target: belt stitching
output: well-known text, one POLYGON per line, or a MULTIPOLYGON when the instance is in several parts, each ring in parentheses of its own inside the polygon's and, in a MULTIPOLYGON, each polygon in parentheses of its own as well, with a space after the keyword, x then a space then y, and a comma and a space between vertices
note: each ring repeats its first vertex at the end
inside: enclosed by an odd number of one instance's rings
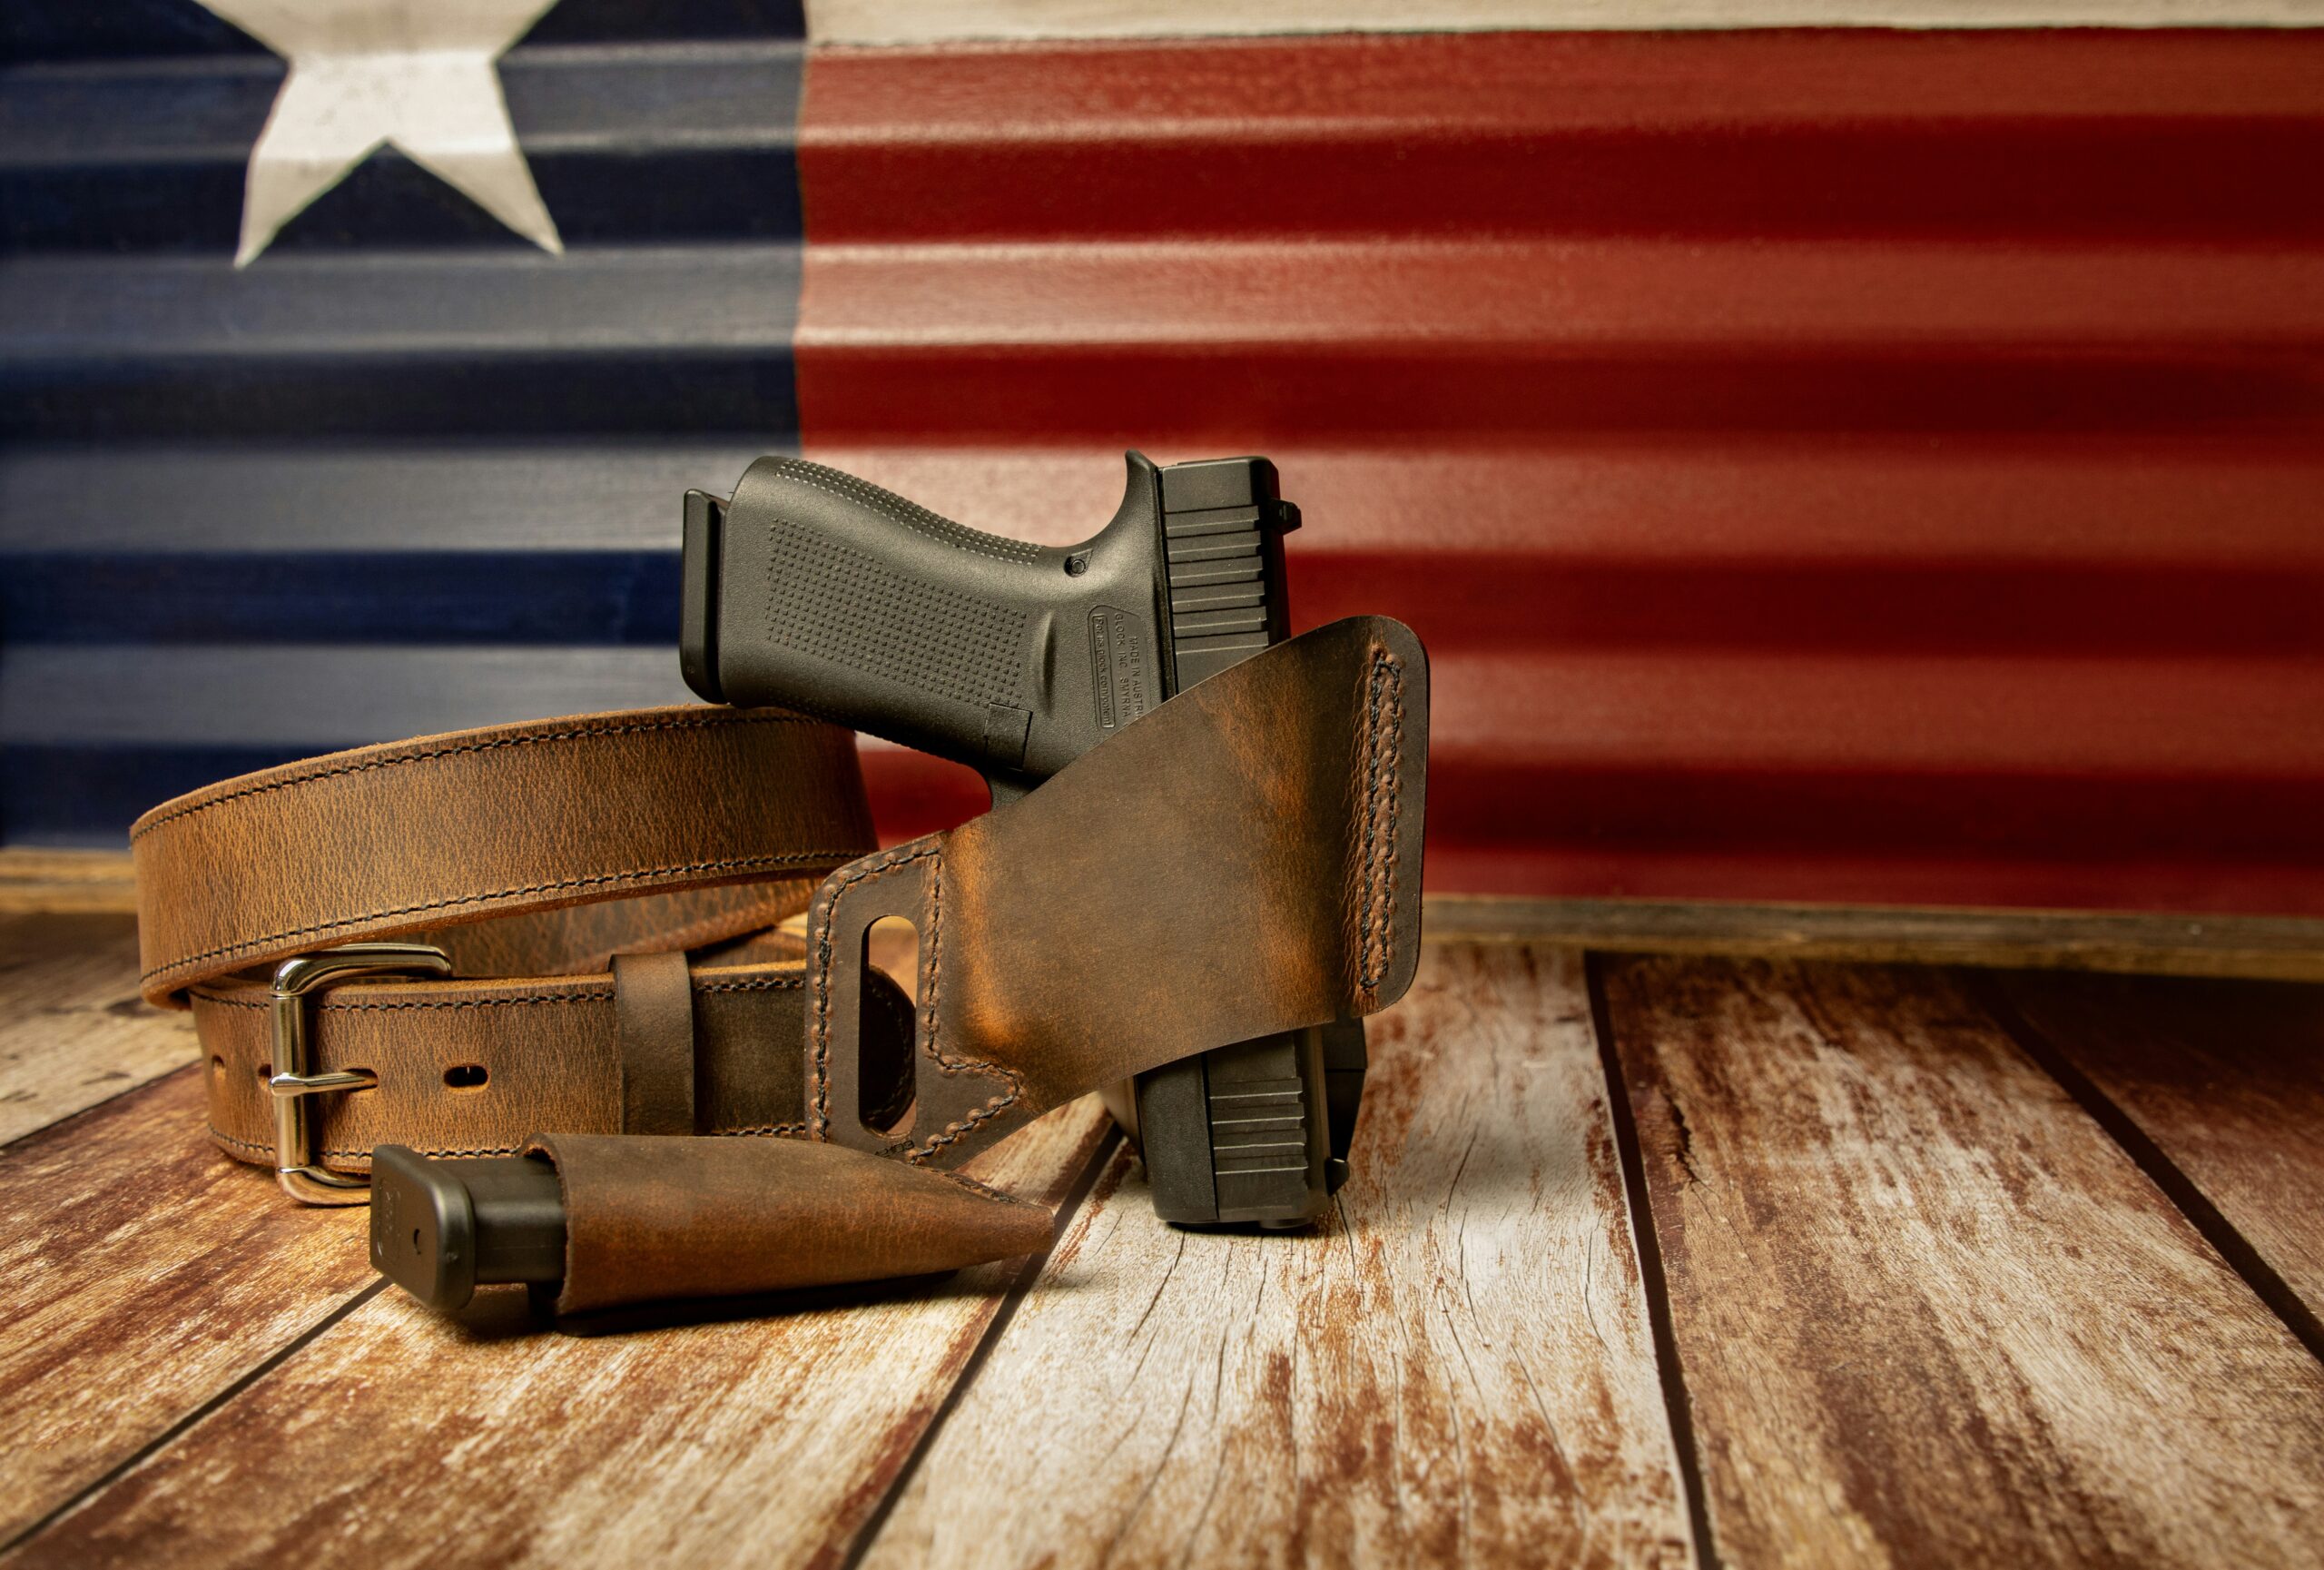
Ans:
POLYGON ((199 953, 141 973, 140 982, 146 982, 201 965, 203 962, 268 946, 272 943, 385 918, 419 913, 492 900, 597 884, 618 884, 689 873, 739 870, 751 867, 815 864, 857 854, 843 850, 820 849, 805 852, 734 858, 587 875, 447 898, 375 911, 283 931, 199 953))
MULTIPOLYGON (((615 995, 609 988, 596 987, 566 992, 539 993, 468 1000, 381 1002, 337 1001, 328 998, 310 1005, 317 1012, 388 1012, 404 1010, 473 1009, 540 1003, 563 1003, 608 1001, 615 995)), ((696 994, 802 989, 805 984, 803 976, 714 982, 694 982, 692 989, 696 994)), ((268 1002, 228 998, 214 994, 195 992, 196 1000, 211 1006, 263 1012, 272 1005, 268 1002)))
MULTIPOLYGON (((713 1130, 705 1137, 778 1137, 806 1132, 805 1123, 781 1123, 713 1130)), ((415 1151, 428 1157, 475 1157, 513 1154, 523 1149, 522 1145, 503 1147, 438 1148, 415 1151)), ((258 1153, 271 1153, 274 1148, 271 1142, 251 1141, 225 1133, 213 1123, 207 1125, 209 1134, 217 1142, 258 1153)), ((371 1151, 359 1149, 334 1149, 322 1151, 325 1157, 369 1156, 371 1151)))
POLYGON ((291 788, 321 780, 452 756, 558 741, 641 734, 665 730, 706 729, 736 725, 820 725, 826 723, 804 716, 783 715, 712 716, 616 726, 603 726, 498 738, 342 765, 245 787, 187 805, 151 820, 131 833, 132 843, 168 824, 235 800, 291 788))

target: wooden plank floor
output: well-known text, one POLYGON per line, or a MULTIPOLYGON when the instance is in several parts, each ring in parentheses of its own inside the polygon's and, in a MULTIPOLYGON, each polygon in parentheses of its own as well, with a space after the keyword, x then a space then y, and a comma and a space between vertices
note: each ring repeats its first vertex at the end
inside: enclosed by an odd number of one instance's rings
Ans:
POLYGON ((0 923, 0 1538, 6 1564, 813 1565, 1224 1564, 1891 1565, 2324 1565, 2324 987, 1581 953, 1492 942, 1433 945, 1411 997, 1374 1025, 1374 1071, 1351 1182, 1327 1222, 1306 1236, 1185 1234, 1154 1220, 1137 1164, 1092 1103, 1062 1110, 991 1157, 987 1178, 1062 1209, 1050 1255, 922 1287, 584 1338, 541 1327, 501 1291, 448 1320, 372 1284, 356 1212, 302 1211, 199 1140, 202 1065, 182 1023, 135 1005, 127 923, 88 914, 0 923))
POLYGON ((134 924, 113 915, 0 913, 0 1142, 11 1140, 196 1060, 200 1053, 190 1015, 151 1009, 139 996, 134 924))
POLYGON ((1689 1528, 1579 960, 1511 946, 1435 951, 1408 1004, 1376 1026, 1357 1172, 1317 1235, 1198 1236, 1157 1224, 1128 1154, 1118 1156, 902 1495, 869 1560, 872 1564, 1012 1565, 1039 1542, 1067 1564, 1099 1561, 1127 1544, 1137 1560, 1191 1564, 1259 1562, 1683 1564, 1689 1528))

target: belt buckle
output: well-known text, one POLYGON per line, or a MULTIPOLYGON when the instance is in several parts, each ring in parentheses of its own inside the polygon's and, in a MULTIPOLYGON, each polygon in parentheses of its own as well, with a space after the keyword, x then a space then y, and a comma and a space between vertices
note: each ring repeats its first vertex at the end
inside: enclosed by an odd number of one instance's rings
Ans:
POLYGON ((330 1170, 321 1165, 313 1146, 306 1099, 319 1093, 369 1088, 377 1084, 377 1075, 362 1069, 314 1073, 309 1041, 310 995, 339 982, 370 973, 450 974, 448 955, 434 945, 409 943, 359 943, 296 956, 280 963, 273 973, 270 1001, 272 1073, 267 1085, 274 1100, 276 1173, 281 1186, 294 1200, 309 1205, 347 1206, 369 1203, 369 1177, 330 1170))

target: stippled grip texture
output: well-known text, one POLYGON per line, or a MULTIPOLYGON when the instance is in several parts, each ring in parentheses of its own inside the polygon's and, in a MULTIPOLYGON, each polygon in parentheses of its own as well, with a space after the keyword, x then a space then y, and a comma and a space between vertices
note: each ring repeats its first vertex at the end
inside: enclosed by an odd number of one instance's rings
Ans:
POLYGON ((765 581, 765 636, 770 642, 926 693, 964 703, 1020 706, 1027 616, 1019 610, 914 578, 809 528, 778 522, 765 581))
POLYGON ((1041 616, 1070 581, 1060 553, 967 528, 877 487, 803 459, 770 458, 752 465, 724 512, 717 617, 720 686, 732 702, 755 695, 913 746, 1000 771, 1023 765, 1042 670, 1041 616))
POLYGON ((770 470, 795 483, 809 486, 877 512, 894 522, 948 546, 1007 561, 1030 563, 1039 556, 1036 546, 966 528, 901 496, 844 472, 803 459, 773 459, 763 461, 770 470))

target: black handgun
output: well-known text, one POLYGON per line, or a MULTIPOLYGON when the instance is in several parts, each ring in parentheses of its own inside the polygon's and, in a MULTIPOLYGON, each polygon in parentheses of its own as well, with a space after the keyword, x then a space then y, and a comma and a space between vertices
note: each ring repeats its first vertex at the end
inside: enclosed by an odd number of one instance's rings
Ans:
MULTIPOLYGON (((728 499, 690 490, 684 503, 681 667, 691 688, 708 701, 787 706, 979 768, 997 806, 1014 800, 1153 706, 1288 636, 1282 537, 1299 526, 1298 509, 1282 499, 1275 465, 1256 456, 1157 466, 1130 451, 1125 497, 1110 523, 1081 545, 1051 548, 972 530, 857 478, 800 459, 762 458, 728 499)), ((1320 1215, 1344 1178, 1367 1060, 1361 1020, 1227 1045, 1144 1074, 1106 1099, 1145 1157, 1157 1213, 1169 1221, 1296 1226, 1320 1215)))

